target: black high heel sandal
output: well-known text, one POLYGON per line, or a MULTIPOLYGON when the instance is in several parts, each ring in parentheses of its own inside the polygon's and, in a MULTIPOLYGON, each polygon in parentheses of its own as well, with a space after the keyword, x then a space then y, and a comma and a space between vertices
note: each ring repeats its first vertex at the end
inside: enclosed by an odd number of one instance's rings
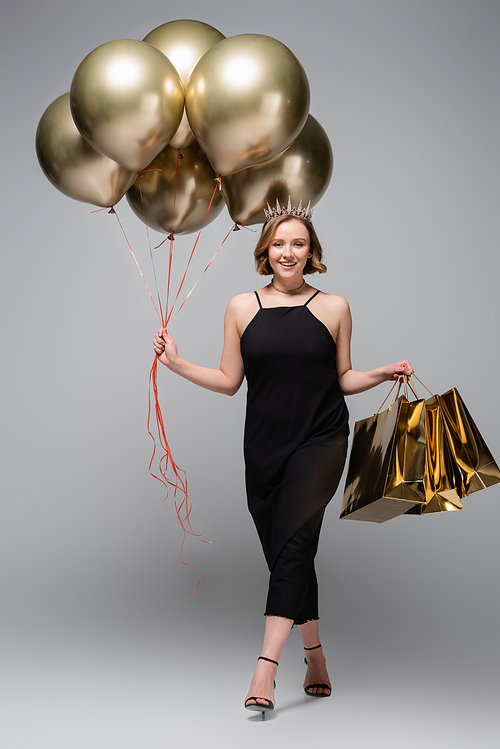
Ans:
MULTIPOLYGON (((250 696, 245 701, 244 707, 249 710, 258 712, 262 712, 264 719, 265 713, 274 710, 274 705, 271 700, 262 697, 258 697, 250 696), (257 703, 257 700, 262 700, 267 704, 261 704, 257 703), (247 704, 252 700, 256 701, 251 704, 247 704)), ((273 663, 278 667, 279 663, 272 659, 263 656, 259 656, 258 660, 262 660, 273 663)), ((274 682, 274 687, 276 687, 276 682, 274 682)))
MULTIPOLYGON (((320 698, 325 697, 330 697, 332 692, 332 688, 330 685, 322 683, 315 683, 313 684, 309 684, 304 687, 305 694, 312 697, 316 697, 320 698), (310 691, 310 690, 319 688, 323 689, 328 689, 330 693, 320 692, 322 693, 314 692, 310 691)), ((309 651, 318 649, 322 647, 320 643, 319 645, 309 648, 304 647, 304 650, 309 651)), ((307 666, 307 660, 304 656, 304 661, 307 666)))

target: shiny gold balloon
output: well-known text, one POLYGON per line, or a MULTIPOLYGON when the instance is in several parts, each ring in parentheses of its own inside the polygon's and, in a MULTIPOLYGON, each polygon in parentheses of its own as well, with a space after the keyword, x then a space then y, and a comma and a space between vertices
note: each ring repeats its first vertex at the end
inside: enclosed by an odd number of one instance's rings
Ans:
POLYGON ((293 142, 305 124, 310 102, 309 86, 304 69, 289 49, 273 38, 254 34, 246 34, 228 38, 218 43, 206 52, 193 70, 186 91, 185 104, 190 126, 217 174, 226 175, 267 160, 277 155, 293 142))
MULTIPOLYGON (((179 74, 184 90, 185 90, 193 68, 206 51, 218 42, 225 38, 217 29, 203 22, 192 20, 176 20, 163 24, 152 31, 142 40, 160 49, 173 64, 179 74)), ((184 148, 195 140, 185 113, 177 131, 168 144, 175 148, 184 148)))
POLYGON ((135 171, 145 168, 166 145, 178 128, 183 112, 183 88, 173 64, 156 48, 144 42, 130 39, 122 39, 105 43, 91 52, 78 67, 73 79, 70 92, 71 110, 76 125, 85 139, 95 148, 129 169, 135 171))
MULTIPOLYGON (((214 172, 200 146, 195 142, 184 150, 178 164, 177 188, 175 192, 177 150, 168 146, 157 156, 127 193, 127 199, 135 214, 144 222, 144 211, 147 225, 160 232, 180 234, 185 234, 197 231, 201 228, 216 184, 214 172), (139 188, 139 179, 144 203, 144 209, 139 188)), ((224 205, 221 192, 217 190, 204 225, 211 223, 223 209, 224 205)))
POLYGON ((265 222, 264 208, 267 202, 274 208, 277 197, 281 205, 287 204, 289 194, 293 206, 297 206, 301 198, 305 207, 310 200, 313 207, 324 194, 330 182, 333 170, 333 153, 327 134, 317 120, 309 114, 303 129, 292 145, 281 154, 266 162, 222 178, 222 191, 231 216, 236 223, 247 225, 265 222))
POLYGON ((36 152, 41 167, 45 175, 56 188, 73 199, 103 207, 112 206, 120 200, 136 179, 137 174, 126 169, 96 150, 82 138, 74 123, 70 109, 69 92, 59 97, 46 109, 41 118, 36 132, 36 152))

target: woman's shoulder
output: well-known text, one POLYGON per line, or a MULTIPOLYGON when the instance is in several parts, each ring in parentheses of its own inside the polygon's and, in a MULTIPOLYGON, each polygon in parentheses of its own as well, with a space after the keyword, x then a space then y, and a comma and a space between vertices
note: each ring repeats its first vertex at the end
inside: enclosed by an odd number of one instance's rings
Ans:
POLYGON ((238 327, 242 327, 240 326, 254 315, 258 306, 257 299, 254 292, 247 292, 236 295, 229 300, 226 310, 226 319, 229 320, 234 319, 237 323, 238 327))
POLYGON ((225 319, 228 326, 234 325, 237 332, 240 337, 248 324, 258 311, 258 304, 256 296, 254 292, 248 292, 236 295, 230 299, 227 306, 225 319))
POLYGON ((340 312, 345 312, 349 311, 349 305, 347 301, 344 297, 338 295, 322 292, 317 297, 319 303, 323 304, 326 308, 340 312))
POLYGON ((351 325, 351 317, 348 303, 345 298, 338 295, 322 292, 315 297, 312 303, 316 302, 315 309, 311 310, 325 325, 330 331, 336 343, 340 330, 349 330, 351 325))
POLYGON ((255 305, 256 299, 255 292, 246 292, 236 295, 230 299, 227 306, 228 310, 236 311, 248 308, 250 306, 255 305))

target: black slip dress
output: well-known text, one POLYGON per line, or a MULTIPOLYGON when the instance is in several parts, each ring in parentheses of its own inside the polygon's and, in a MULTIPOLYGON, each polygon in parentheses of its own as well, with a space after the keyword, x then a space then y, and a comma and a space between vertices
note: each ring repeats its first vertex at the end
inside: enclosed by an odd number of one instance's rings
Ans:
POLYGON ((255 522, 269 569, 271 573, 283 548, 298 531, 311 525, 311 519, 317 518, 318 534, 324 509, 336 491, 344 466, 347 448, 348 410, 339 384, 336 363, 336 344, 329 330, 309 309, 308 304, 320 292, 316 291, 302 306, 264 308, 256 291, 259 309, 242 334, 241 350, 248 387, 244 440, 245 474, 248 506, 255 522))

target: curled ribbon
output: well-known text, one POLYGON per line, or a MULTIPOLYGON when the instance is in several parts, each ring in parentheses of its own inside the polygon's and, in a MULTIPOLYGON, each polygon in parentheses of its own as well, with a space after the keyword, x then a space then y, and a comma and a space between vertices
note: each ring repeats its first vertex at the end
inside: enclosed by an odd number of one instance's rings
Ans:
MULTIPOLYGON (((200 576, 198 570, 183 559, 183 552, 186 535, 192 536, 205 543, 213 543, 202 538, 203 533, 198 533, 193 530, 190 517, 192 509, 188 493, 186 472, 178 466, 174 459, 167 439, 165 425, 158 395, 157 377, 158 357, 155 358, 150 371, 149 380, 147 430, 153 442, 153 450, 149 465, 149 471, 152 477, 161 482, 166 490, 165 500, 172 489, 177 522, 183 530, 183 537, 180 550, 180 561, 194 571, 198 576, 198 581, 194 589, 189 595, 193 595, 200 585, 200 576), (162 452, 154 469, 158 445, 162 452)), ((165 309, 163 308, 159 291, 149 231, 145 213, 139 174, 139 188, 142 201, 150 254, 156 291, 157 303, 155 301, 116 210, 113 210, 157 315, 163 329, 172 323, 216 257, 233 230, 235 225, 229 231, 195 283, 173 315, 174 309, 178 301, 188 273, 204 225, 218 188, 216 184, 200 230, 196 238, 173 302, 169 309, 173 252, 173 231, 169 236, 169 253, 168 260, 165 309)), ((174 208, 176 198, 179 156, 177 158, 174 197, 174 208)))

